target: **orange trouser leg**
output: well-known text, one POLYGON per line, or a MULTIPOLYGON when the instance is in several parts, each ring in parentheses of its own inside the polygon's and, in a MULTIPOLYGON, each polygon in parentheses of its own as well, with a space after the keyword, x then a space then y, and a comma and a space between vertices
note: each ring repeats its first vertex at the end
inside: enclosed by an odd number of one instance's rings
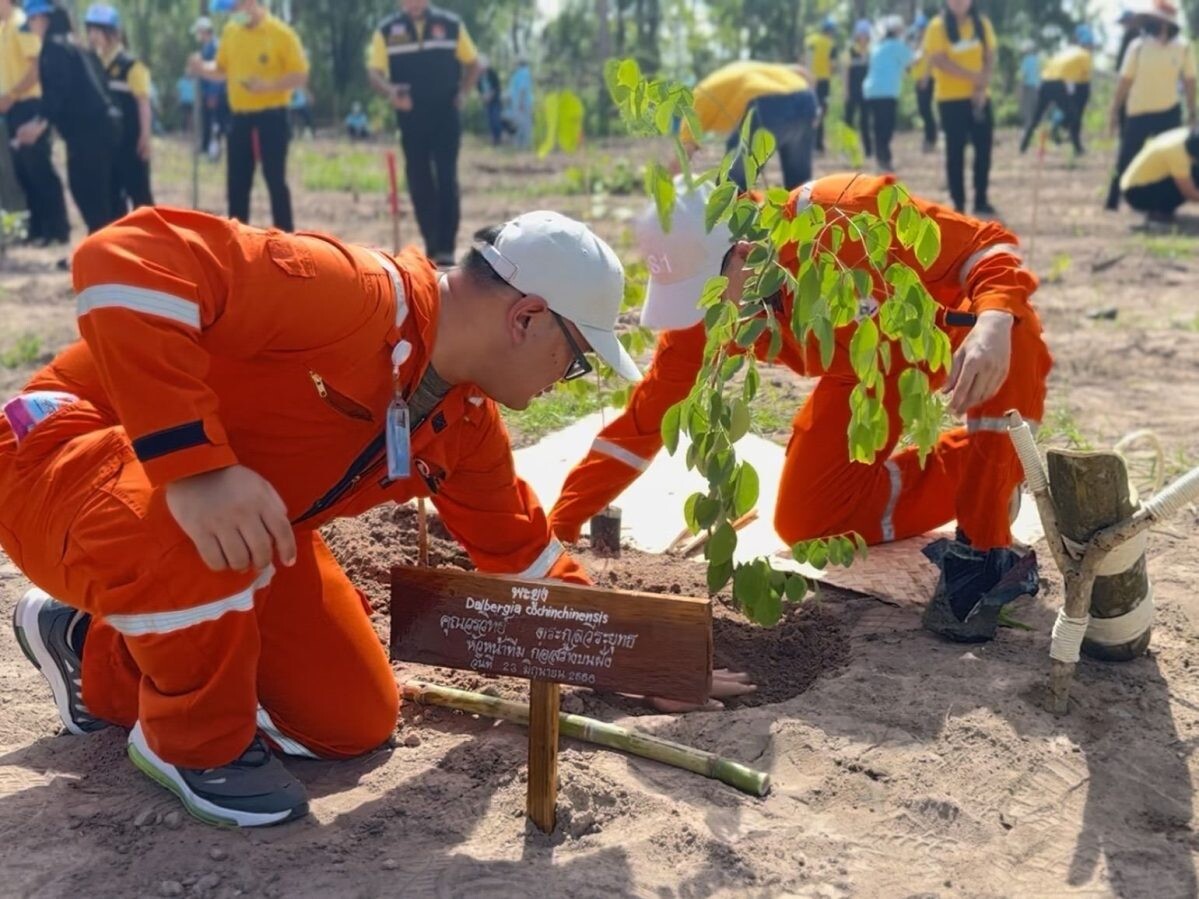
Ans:
MULTIPOLYGON (((1013 328, 1012 365, 1008 378, 994 397, 967 412, 967 426, 944 433, 922 467, 917 452, 911 449, 892 454, 901 424, 898 413, 898 367, 888 376, 885 397, 891 438, 872 464, 849 462, 847 432, 850 416, 849 397, 855 381, 835 373, 823 377, 797 416, 782 475, 775 521, 777 533, 789 542, 855 531, 870 544, 913 537, 955 518, 973 544, 982 550, 1011 544, 1008 505, 1012 492, 1024 478, 1001 416, 1014 407, 1030 420, 1038 423, 1043 415, 1045 384, 1051 361, 1036 322, 1025 322, 1013 328)), ((953 335, 956 344, 966 335, 964 330, 953 335)), ((933 381, 934 388, 945 379, 940 374, 933 381)))
MULTIPOLYGON (((210 767, 228 763, 248 745, 258 725, 259 687, 279 703, 282 733, 291 723, 298 737, 313 731, 313 744, 340 755, 367 737, 360 730, 341 743, 294 709, 296 693, 287 688, 289 659, 299 669, 291 683, 310 687, 318 669, 337 677, 365 672, 364 684, 344 681, 324 685, 326 691, 340 688, 348 705, 356 694, 377 699, 382 671, 391 674, 377 641, 370 645, 369 663, 355 667, 343 657, 362 648, 369 625, 360 602, 352 608, 360 626, 331 626, 326 618, 349 607, 349 584, 325 590, 336 578, 316 562, 313 544, 297 569, 282 576, 278 592, 267 589, 272 573, 216 573, 207 569, 166 508, 164 495, 150 486, 121 429, 107 426, 88 404, 80 402, 47 419, 17 448, 6 428, 0 429, 0 544, 32 581, 59 599, 94 616, 84 655, 84 700, 95 715, 128 726, 139 719, 153 750, 166 760, 185 767, 210 767), (268 605, 281 608, 267 617, 274 628, 291 601, 306 612, 293 625, 302 636, 291 642, 271 638, 264 654, 260 620, 268 605), (321 669, 321 648, 327 631, 332 652, 321 669)), ((381 705, 394 725, 395 698, 381 705)), ((370 735, 381 729, 378 700, 370 735)), ((329 711, 328 697, 313 707, 329 711)))
POLYGON ((269 718, 259 720, 265 732, 287 753, 332 758, 352 757, 379 746, 395 731, 400 696, 388 658, 369 618, 369 606, 334 559, 318 533, 297 534, 298 560, 292 568, 280 569, 257 610, 262 647, 258 676, 258 697, 269 718))

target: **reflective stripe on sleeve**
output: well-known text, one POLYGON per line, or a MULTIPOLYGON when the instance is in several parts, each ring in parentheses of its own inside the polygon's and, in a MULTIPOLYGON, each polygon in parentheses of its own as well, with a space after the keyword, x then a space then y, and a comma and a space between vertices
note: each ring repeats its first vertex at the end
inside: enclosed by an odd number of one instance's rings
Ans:
POLYGON ((514 576, 524 578, 542 578, 546 577, 556 561, 564 553, 564 546, 554 537, 529 567, 514 576))
POLYGON ((1018 262, 1022 263, 1023 259, 1019 247, 1013 244, 1001 243, 986 247, 975 252, 968 257, 960 270, 959 277, 960 283, 964 285, 972 272, 983 260, 997 255, 1007 255, 1014 256, 1018 262))
POLYGON ((653 460, 644 458, 607 440, 598 438, 593 441, 592 450, 620 461, 639 471, 645 471, 650 465, 653 460))
POLYGON ((97 309, 119 308, 167 319, 198 330, 201 326, 199 305, 195 302, 159 291, 122 284, 101 284, 87 287, 77 295, 77 316, 81 317, 97 309))
POLYGON ((250 586, 234 595, 191 608, 167 612, 154 612, 138 614, 121 614, 104 616, 103 620, 123 635, 131 637, 171 633, 196 625, 213 621, 230 612, 246 612, 252 610, 255 592, 268 585, 275 573, 272 565, 262 570, 250 586))

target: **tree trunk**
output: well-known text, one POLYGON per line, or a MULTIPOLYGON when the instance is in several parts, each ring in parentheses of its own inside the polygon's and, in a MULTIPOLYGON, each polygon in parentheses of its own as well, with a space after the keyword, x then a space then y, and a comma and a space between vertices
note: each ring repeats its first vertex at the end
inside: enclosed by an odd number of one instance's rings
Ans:
POLYGON ((609 25, 609 0, 596 0, 595 4, 597 20, 597 45, 599 61, 598 82, 598 131, 601 136, 608 136, 610 128, 610 116, 612 108, 612 102, 608 94, 603 72, 604 66, 611 54, 611 37, 609 25))
MULTIPOLYGON (((1053 502, 1057 512, 1059 528, 1063 536, 1079 544, 1085 544, 1097 531, 1125 520, 1135 512, 1136 505, 1130 493, 1125 464, 1119 456, 1107 452, 1091 453, 1063 450, 1048 450, 1046 462, 1053 502)), ((1115 618, 1129 613, 1148 597, 1150 587, 1143 553, 1130 567, 1121 572, 1096 578, 1092 591, 1090 613, 1093 619, 1115 618)), ((1082 645, 1082 653, 1092 658, 1108 661, 1127 661, 1144 653, 1150 640, 1151 624, 1139 635, 1119 645, 1104 645, 1086 638, 1082 645)))

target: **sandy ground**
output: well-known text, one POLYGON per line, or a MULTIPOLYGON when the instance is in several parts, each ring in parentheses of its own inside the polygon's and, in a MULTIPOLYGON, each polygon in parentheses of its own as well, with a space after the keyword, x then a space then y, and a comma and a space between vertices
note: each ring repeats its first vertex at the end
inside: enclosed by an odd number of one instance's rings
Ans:
MULTIPOLYGON (((124 757, 123 735, 112 729, 86 738, 61 737, 45 685, 8 636, 0 641, 0 896, 501 896, 534 894, 585 896, 1195 896, 1198 840, 1192 796, 1199 725, 1199 690, 1190 669, 1199 618, 1193 509, 1152 538, 1149 559, 1159 607, 1151 652, 1132 664, 1081 664, 1070 716, 1056 720, 1038 709, 1053 609, 1060 603, 1060 578, 1046 570, 1046 594, 1014 609, 1034 630, 1004 630, 992 645, 952 646, 920 630, 916 616, 867 598, 829 591, 770 632, 747 626, 722 607, 717 617, 717 660, 749 668, 763 686, 762 694, 722 711, 669 719, 624 700, 572 693, 568 705, 727 755, 771 772, 775 790, 762 801, 680 771, 567 742, 561 756, 560 828, 549 837, 530 831, 523 820, 525 734, 513 726, 406 705, 395 748, 349 763, 291 762, 313 795, 311 818, 283 828, 243 833, 216 831, 176 814, 173 798, 138 775, 124 757)), ((1034 230, 1035 159, 1017 157, 1011 132, 999 138, 993 199, 1031 248, 1034 267, 1047 278, 1038 298, 1055 356, 1049 424, 1102 445, 1139 426, 1157 430, 1175 473, 1199 460, 1199 332, 1194 297, 1199 282, 1194 237, 1143 236, 1131 216, 1099 212, 1110 148, 1100 146, 1077 168, 1057 153, 1044 164, 1034 230), (1091 320, 1086 313, 1115 308, 1115 320, 1091 320)), ((10 392, 74 331, 68 282, 46 251, 16 250, 0 266, 0 353, 26 333, 40 338, 37 349, 0 367, 0 396, 10 392)), ((474 148, 464 155, 465 231, 525 208, 568 162, 495 157, 474 148)), ((387 566, 409 556, 404 513, 380 509, 364 520, 334 525, 329 536, 352 574, 381 610, 387 566)), ((384 243, 389 230, 379 198, 297 191, 297 220, 365 241, 384 243)), ((660 568, 635 556, 612 562, 585 557, 600 581, 632 588, 699 591, 698 568, 660 568)), ((939 167, 906 136, 897 147, 900 167, 918 193, 943 196, 939 167)), ((0 556, 0 613, 7 614, 29 583, 0 556)), ((201 204, 219 210, 222 174, 206 169, 201 204)), ((536 202, 584 215, 588 200, 550 194, 536 202)), ((645 147, 618 144, 593 154, 644 158, 645 147)), ((179 180, 158 189, 162 201, 185 202, 185 185, 179 180)), ((616 242, 622 229, 614 215, 599 227, 616 242)), ((798 396, 804 386, 779 375, 784 396, 798 396)), ((469 674, 441 672, 441 679, 477 687, 469 674)))

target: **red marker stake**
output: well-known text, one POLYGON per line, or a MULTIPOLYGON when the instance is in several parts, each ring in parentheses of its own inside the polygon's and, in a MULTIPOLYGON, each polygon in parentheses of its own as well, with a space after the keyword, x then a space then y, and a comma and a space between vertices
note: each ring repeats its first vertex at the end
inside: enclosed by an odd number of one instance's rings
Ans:
POLYGON ((400 212, 396 154, 393 149, 386 152, 386 158, 389 180, 389 205, 392 222, 393 240, 393 249, 397 254, 400 249, 400 212))

